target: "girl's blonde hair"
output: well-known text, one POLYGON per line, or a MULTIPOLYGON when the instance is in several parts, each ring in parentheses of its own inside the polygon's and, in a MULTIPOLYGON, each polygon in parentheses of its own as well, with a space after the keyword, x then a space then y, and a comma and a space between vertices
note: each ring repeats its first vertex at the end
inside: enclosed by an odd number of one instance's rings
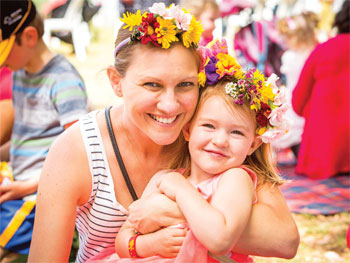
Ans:
MULTIPOLYGON (((263 143, 255 152, 248 156, 247 156, 243 164, 253 170, 258 175, 258 186, 259 186, 265 183, 270 183, 278 185, 281 185, 284 181, 279 175, 275 166, 273 165, 270 144, 263 143)), ((197 108, 192 120, 196 118, 198 111, 207 100, 209 98, 213 96, 218 96, 222 98, 234 114, 241 114, 245 117, 247 117, 256 123, 256 115, 255 111, 250 109, 250 105, 246 101, 242 106, 235 103, 233 98, 226 93, 225 87, 228 82, 224 81, 220 81, 216 85, 205 87, 201 92, 197 108)), ((188 176, 190 173, 190 156, 188 148, 188 144, 185 140, 183 136, 180 136, 174 144, 170 146, 173 154, 173 156, 170 161, 170 168, 175 169, 180 168, 185 168, 184 176, 188 176)))
POLYGON ((220 9, 218 4, 217 4, 216 0, 181 0, 180 3, 180 5, 182 8, 189 9, 191 13, 194 17, 198 19, 201 14, 206 10, 210 8, 219 16, 220 14, 220 9))
POLYGON ((318 18, 316 14, 312 12, 308 11, 301 14, 283 18, 277 21, 277 28, 280 34, 292 40, 294 45, 315 45, 317 42, 316 30, 318 25, 318 18))

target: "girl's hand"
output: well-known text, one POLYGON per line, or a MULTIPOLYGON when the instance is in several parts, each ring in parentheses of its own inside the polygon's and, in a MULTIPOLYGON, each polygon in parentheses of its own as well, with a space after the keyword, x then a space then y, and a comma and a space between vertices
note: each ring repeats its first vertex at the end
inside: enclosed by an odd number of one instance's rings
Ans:
POLYGON ((165 174, 160 177, 157 183, 157 186, 160 192, 165 194, 166 196, 174 201, 176 201, 176 195, 177 191, 180 191, 188 187, 192 187, 192 186, 188 180, 181 174, 177 172, 171 172, 166 174, 165 174))
POLYGON ((175 228, 167 227, 159 230, 151 234, 152 236, 152 243, 149 239, 144 241, 150 246, 149 249, 141 249, 147 253, 143 254, 138 252, 139 257, 147 257, 149 252, 152 251, 152 255, 158 255, 167 258, 172 258, 176 257, 179 252, 183 242, 187 233, 187 229, 181 228, 175 228))
POLYGON ((129 207, 129 215, 128 220, 132 225, 132 227, 142 234, 145 234, 153 232, 161 228, 161 227, 173 225, 185 222, 185 218, 175 202, 171 200, 163 194, 155 193, 144 197, 132 203, 129 207))

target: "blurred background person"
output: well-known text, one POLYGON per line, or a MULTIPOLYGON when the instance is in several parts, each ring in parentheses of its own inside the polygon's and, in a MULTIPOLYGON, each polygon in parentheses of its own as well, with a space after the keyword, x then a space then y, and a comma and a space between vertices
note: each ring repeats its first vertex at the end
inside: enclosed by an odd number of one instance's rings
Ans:
POLYGON ((337 35, 325 42, 316 46, 316 47, 307 60, 301 73, 298 83, 294 90, 292 100, 293 107, 296 113, 305 118, 305 125, 298 157, 296 171, 298 173, 314 179, 323 179, 343 173, 349 174, 350 168, 350 153, 349 136, 350 132, 349 123, 350 119, 349 108, 350 66, 350 1, 346 0, 340 10, 336 15, 334 24, 337 30, 337 35))
MULTIPOLYGON (((292 93, 295 87, 302 69, 306 60, 309 56, 311 52, 315 47, 317 43, 317 35, 316 31, 317 27, 318 19, 316 14, 310 11, 296 15, 279 19, 277 23, 277 28, 282 39, 282 40, 286 45, 286 51, 283 53, 282 58, 281 73, 284 74, 286 85, 286 96, 290 103, 292 99, 292 93)), ((296 158, 297 158, 304 126, 304 118, 297 115, 291 107, 286 113, 288 117, 292 122, 291 126, 288 133, 280 139, 276 140, 272 145, 280 153, 276 156, 280 156, 287 155, 279 161, 288 161, 288 153, 292 150, 294 157, 291 161, 295 163, 296 158)))
POLYGON ((215 20, 220 17, 220 9, 218 3, 214 0, 180 0, 180 6, 188 10, 189 9, 192 15, 198 20, 202 23, 204 31, 203 31, 199 45, 204 46, 213 40, 213 32, 215 29, 215 20))

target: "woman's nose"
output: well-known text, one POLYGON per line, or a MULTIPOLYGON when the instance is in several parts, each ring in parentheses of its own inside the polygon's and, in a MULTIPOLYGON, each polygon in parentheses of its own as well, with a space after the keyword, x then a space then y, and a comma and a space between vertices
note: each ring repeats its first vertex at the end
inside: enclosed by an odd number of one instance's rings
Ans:
POLYGON ((157 106, 159 107, 157 108, 166 114, 170 115, 173 114, 177 114, 177 113, 179 106, 179 105, 176 94, 175 93, 173 90, 169 89, 170 90, 166 90, 161 94, 160 99, 157 106))

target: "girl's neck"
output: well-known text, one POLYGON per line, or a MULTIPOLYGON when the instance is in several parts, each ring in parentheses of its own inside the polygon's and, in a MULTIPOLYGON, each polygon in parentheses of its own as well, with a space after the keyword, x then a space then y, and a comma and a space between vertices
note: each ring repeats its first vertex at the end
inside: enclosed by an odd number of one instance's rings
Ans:
POLYGON ((210 174, 203 171, 204 170, 197 169, 197 167, 193 167, 193 165, 191 165, 191 173, 188 179, 193 186, 195 186, 201 183, 202 182, 207 180, 217 175, 218 174, 210 174))

